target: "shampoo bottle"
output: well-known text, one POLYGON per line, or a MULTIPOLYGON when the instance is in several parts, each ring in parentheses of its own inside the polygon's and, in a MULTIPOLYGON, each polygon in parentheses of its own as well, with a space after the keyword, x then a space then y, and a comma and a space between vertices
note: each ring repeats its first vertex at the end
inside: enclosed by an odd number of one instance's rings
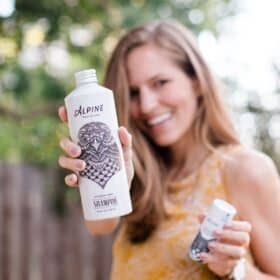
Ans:
POLYGON ((75 73, 76 87, 65 99, 70 135, 73 141, 81 147, 81 154, 80 158, 86 162, 86 169, 79 173, 79 186, 84 216, 86 220, 97 220, 111 218, 121 216, 130 213, 132 209, 128 183, 125 168, 121 145, 118 135, 118 124, 114 101, 113 92, 105 87, 98 85, 95 69, 89 69, 75 73))

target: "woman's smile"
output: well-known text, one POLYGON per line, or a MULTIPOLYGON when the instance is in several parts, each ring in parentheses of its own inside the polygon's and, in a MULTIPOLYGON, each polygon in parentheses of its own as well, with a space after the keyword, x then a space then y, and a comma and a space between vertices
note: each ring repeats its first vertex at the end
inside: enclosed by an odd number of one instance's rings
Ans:
POLYGON ((164 113, 160 114, 159 114, 147 120, 147 122, 148 126, 153 128, 161 125, 165 123, 171 119, 173 114, 172 113, 171 111, 167 112, 164 113))

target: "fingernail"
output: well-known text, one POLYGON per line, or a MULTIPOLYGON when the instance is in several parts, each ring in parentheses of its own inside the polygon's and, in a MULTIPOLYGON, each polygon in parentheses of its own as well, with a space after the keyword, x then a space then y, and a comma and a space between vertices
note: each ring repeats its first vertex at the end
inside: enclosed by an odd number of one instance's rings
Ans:
POLYGON ((228 229, 231 229, 232 225, 231 223, 227 223, 229 224, 225 224, 224 227, 224 228, 228 229))
POLYGON ((83 162, 77 162, 76 165, 77 168, 81 170, 83 170, 85 167, 85 163, 83 162))
POLYGON ((214 242, 210 242, 208 245, 208 247, 213 248, 217 247, 216 246, 216 243, 214 242))
POLYGON ((72 183, 75 179, 75 175, 71 174, 70 176, 69 174, 69 179, 72 183))
POLYGON ((207 262, 206 258, 206 254, 205 253, 201 253, 199 256, 200 261, 205 264, 207 262))
POLYGON ((220 237, 222 233, 222 230, 216 230, 215 232, 215 236, 220 237))
POLYGON ((79 151, 79 148, 75 147, 72 147, 71 149, 71 153, 74 155, 78 155, 79 151))
POLYGON ((72 175, 67 175, 66 180, 66 181, 71 182, 75 181, 74 180, 74 176, 72 175))

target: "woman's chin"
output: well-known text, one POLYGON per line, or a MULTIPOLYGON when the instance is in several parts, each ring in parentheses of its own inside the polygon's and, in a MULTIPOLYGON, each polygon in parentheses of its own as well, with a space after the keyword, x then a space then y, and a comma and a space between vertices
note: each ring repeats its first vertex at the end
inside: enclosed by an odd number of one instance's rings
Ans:
POLYGON ((154 135, 151 137, 154 143, 159 146, 162 147, 168 147, 173 145, 178 141, 178 137, 175 136, 177 135, 173 135, 169 133, 168 135, 158 135, 156 136, 154 135))

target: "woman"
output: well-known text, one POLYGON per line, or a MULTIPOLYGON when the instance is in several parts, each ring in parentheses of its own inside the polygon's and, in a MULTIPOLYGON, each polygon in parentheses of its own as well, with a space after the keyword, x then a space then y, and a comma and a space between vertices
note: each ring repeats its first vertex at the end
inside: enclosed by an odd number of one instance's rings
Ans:
MULTIPOLYGON (((113 231, 120 222, 120 227, 114 244, 113 255, 112 279, 177 279, 257 279, 264 280, 280 279, 280 251, 275 248, 280 231, 280 181, 275 167, 270 158, 258 152, 242 146, 220 97, 220 89, 211 72, 201 56, 190 32, 178 23, 171 21, 163 21, 150 23, 133 29, 121 39, 115 50, 109 63, 105 79, 105 86, 114 90, 121 127, 119 133, 123 148, 134 211, 127 217, 93 222, 85 222, 91 234, 105 234, 113 231), (199 228, 198 215, 205 212, 215 198, 225 199, 237 208, 237 218, 232 222, 216 233, 217 240, 209 245, 210 252, 201 254, 202 264, 193 262, 186 254, 199 228), (246 277, 236 274, 236 266, 246 270, 246 277), (246 262, 240 262, 245 257, 246 262)), ((78 159, 80 148, 68 139, 62 139, 60 145, 68 156, 60 156, 59 165, 75 172, 83 170, 86 163, 78 159)), ((70 174, 64 179, 69 186, 77 185, 78 179, 75 174, 70 174)), ((67 121, 65 108, 61 107, 58 112, 61 119, 67 121)))

